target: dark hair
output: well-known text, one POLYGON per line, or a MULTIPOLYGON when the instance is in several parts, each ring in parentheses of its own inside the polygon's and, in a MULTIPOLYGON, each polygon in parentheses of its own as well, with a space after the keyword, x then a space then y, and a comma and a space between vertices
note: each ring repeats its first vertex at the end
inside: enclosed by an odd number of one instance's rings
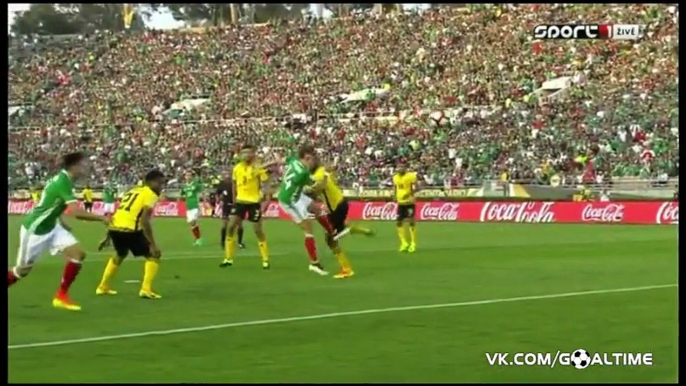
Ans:
POLYGON ((315 153, 314 147, 310 145, 302 145, 299 149, 298 154, 299 158, 303 158, 304 157, 307 155, 314 155, 315 153))
POLYGON ((160 179, 161 178, 165 178, 165 177, 164 173, 160 171, 155 169, 148 172, 145 176, 145 181, 148 182, 154 180, 160 179))
POLYGON ((242 150, 247 150, 245 149, 255 150, 255 146, 253 144, 247 143, 245 145, 244 143, 241 149, 242 150))
POLYGON ((69 169, 74 166, 82 162, 85 157, 83 153, 81 152, 74 152, 76 153, 71 153, 64 156, 62 160, 62 164, 64 169, 69 169))

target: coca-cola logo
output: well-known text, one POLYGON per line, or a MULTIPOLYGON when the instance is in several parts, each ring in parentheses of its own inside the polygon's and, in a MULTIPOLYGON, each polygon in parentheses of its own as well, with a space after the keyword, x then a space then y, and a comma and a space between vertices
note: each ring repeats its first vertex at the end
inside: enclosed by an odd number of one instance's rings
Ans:
POLYGON ((605 222, 611 223, 614 222, 622 222, 624 215, 624 205, 618 204, 609 204, 603 207, 596 207, 592 204, 588 204, 582 211, 582 221, 605 222))
POLYGON ((173 201, 165 201, 163 202, 159 202, 155 207, 154 212, 156 216, 179 216, 179 211, 178 204, 173 201))
POLYGON ((280 216, 279 206, 278 203, 272 202, 270 202, 265 209, 263 216, 269 218, 279 218, 280 216))
POLYGON ((8 201, 8 214, 23 214, 28 213, 31 209, 33 205, 32 206, 32 201, 8 201))
POLYGON ((427 203, 421 207, 420 214, 420 220, 433 220, 442 221, 453 220, 453 221, 458 219, 458 212, 459 204, 455 203, 444 203, 440 205, 434 205, 427 203))
POLYGON ((531 223, 549 223, 555 221, 555 217, 551 209, 553 202, 532 202, 510 203, 486 202, 483 207, 480 216, 480 222, 500 222, 505 221, 531 223))
POLYGON ((391 220, 395 219, 396 215, 397 208, 397 204, 393 202, 381 203, 375 203, 369 202, 364 205, 362 212, 362 219, 391 220))
POLYGON ((679 208, 677 204, 670 202, 664 202, 659 208, 657 212, 656 219, 656 224, 678 224, 679 218, 679 208))

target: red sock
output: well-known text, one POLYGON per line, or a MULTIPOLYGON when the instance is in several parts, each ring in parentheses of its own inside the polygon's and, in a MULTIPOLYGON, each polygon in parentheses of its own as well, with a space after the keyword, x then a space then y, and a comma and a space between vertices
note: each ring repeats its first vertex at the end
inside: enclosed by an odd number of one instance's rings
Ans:
POLYGON ((19 277, 17 277, 12 269, 11 269, 9 270, 8 271, 8 287, 12 286, 14 284, 19 280, 19 277))
POLYGON ((192 232, 193 235, 196 240, 200 239, 201 237, 199 226, 196 225, 191 228, 192 232))
POLYGON ((311 263, 317 263, 318 261, 316 246, 315 242, 314 237, 310 236, 306 236, 305 239, 305 247, 306 249, 311 263))
POLYGON ((328 218, 326 215, 319 215, 321 216, 317 216, 317 220, 322 227, 330 234, 334 234, 336 232, 335 231, 328 218))
POLYGON ((61 295, 66 295, 72 283, 73 283, 81 269, 82 265, 80 261, 69 260, 65 266, 58 294, 61 295))

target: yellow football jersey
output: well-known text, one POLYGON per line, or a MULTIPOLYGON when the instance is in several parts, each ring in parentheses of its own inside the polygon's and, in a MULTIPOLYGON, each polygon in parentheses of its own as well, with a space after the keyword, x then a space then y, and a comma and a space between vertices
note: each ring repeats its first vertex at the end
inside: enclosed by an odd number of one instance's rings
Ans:
POLYGON ((253 164, 247 164, 244 160, 235 166, 232 173, 232 178, 236 186, 236 202, 241 203, 259 203, 262 197, 261 188, 261 184, 269 179, 268 175, 265 169, 253 164))
POLYGON ((393 178, 393 183, 395 187, 395 193, 396 201, 400 204, 411 203, 413 198, 414 190, 414 185, 417 181, 417 174, 413 172, 408 172, 402 175, 396 173, 393 178))
POLYGON ((120 204, 112 218, 110 229, 121 231, 136 231, 141 230, 140 225, 140 220, 144 209, 148 208, 153 209, 158 200, 158 195, 151 189, 147 186, 133 188, 123 195, 120 204))
POLYGON ((93 201, 93 191, 90 189, 84 188, 82 191, 82 196, 84 201, 90 203, 94 202, 93 201))
POLYGON ((345 199, 342 190, 338 186, 334 176, 327 172, 324 167, 320 166, 314 173, 312 177, 315 182, 320 182, 326 179, 321 195, 329 210, 334 211, 340 204, 345 199))

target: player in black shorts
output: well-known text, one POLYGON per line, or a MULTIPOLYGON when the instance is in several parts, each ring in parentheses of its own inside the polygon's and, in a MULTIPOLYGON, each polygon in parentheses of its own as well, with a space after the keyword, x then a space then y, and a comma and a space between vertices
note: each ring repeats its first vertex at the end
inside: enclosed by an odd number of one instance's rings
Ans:
POLYGON ((215 218, 216 211, 217 197, 216 192, 212 192, 209 194, 208 201, 211 208, 211 217, 215 218))
MULTIPOLYGON (((224 249, 228 225, 228 221, 233 209, 233 184, 231 178, 231 173, 226 173, 224 178, 217 187, 215 192, 216 196, 222 202, 222 217, 221 240, 222 249, 224 249)), ((241 249, 245 248, 243 241, 243 229, 242 224, 239 224, 237 229, 238 245, 241 249)))

